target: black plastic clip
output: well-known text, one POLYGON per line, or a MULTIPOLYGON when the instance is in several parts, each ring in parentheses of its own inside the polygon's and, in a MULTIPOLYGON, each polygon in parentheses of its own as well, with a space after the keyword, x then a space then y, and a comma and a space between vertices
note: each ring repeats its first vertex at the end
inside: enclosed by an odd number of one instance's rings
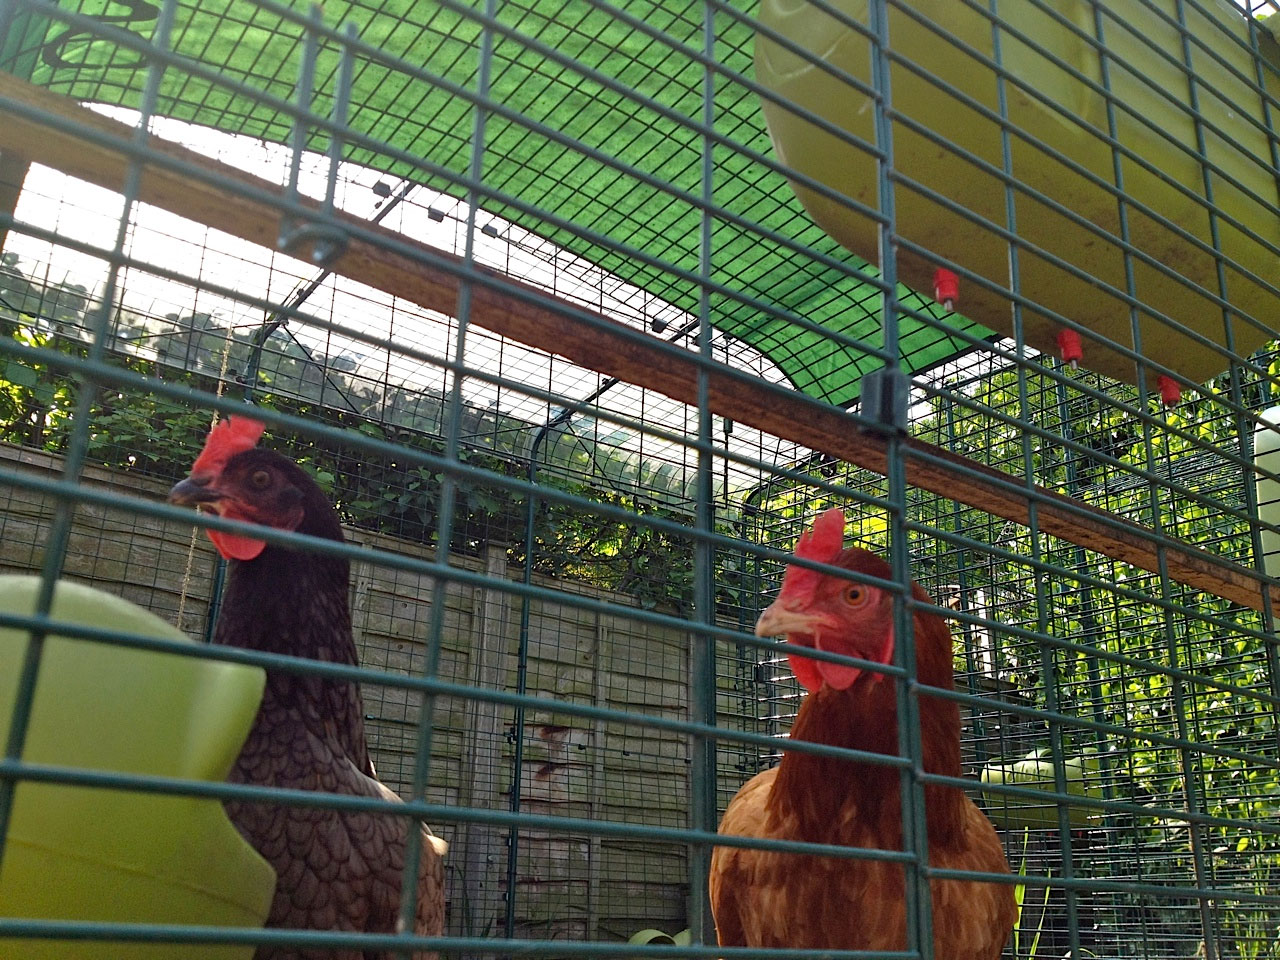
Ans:
POLYGON ((860 412, 862 417, 890 431, 907 433, 910 398, 910 380, 906 373, 897 367, 883 367, 865 375, 862 379, 860 412))

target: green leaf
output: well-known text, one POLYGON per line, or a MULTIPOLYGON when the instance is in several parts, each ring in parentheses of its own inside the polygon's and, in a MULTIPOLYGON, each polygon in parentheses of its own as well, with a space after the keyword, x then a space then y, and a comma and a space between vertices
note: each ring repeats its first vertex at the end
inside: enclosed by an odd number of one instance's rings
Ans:
POLYGON ((11 360, 6 363, 4 370, 4 379, 9 382, 20 386, 33 387, 39 382, 39 375, 36 370, 15 360, 11 360))

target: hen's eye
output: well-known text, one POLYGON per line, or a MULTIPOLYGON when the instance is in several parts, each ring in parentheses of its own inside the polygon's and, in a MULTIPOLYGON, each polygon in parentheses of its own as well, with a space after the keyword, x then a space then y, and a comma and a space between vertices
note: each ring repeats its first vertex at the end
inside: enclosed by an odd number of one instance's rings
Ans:
POLYGON ((256 489, 263 489, 270 485, 271 481, 271 475, 269 471, 263 470, 259 470, 252 473, 249 478, 250 485, 256 489))
POLYGON ((867 600, 869 596, 867 589, 860 585, 848 585, 843 592, 843 599, 849 606, 856 607, 863 605, 867 600))

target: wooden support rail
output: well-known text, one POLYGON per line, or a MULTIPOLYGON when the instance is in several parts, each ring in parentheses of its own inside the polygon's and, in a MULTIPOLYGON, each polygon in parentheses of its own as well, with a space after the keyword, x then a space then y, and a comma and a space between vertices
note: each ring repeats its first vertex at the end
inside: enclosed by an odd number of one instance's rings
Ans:
MULTIPOLYGON (((635 331, 607 318, 585 323, 581 306, 561 301, 541 289, 502 277, 503 284, 519 291, 518 295, 485 283, 472 284, 471 322, 539 350, 560 355, 576 364, 691 404, 696 402, 698 367, 695 355, 673 357, 655 340, 635 338, 635 331)), ((135 133, 133 127, 99 115, 62 96, 0 72, 0 148, 111 190, 121 190, 135 133), (102 133, 110 142, 98 143, 80 131, 102 133)), ((141 201, 268 248, 275 247, 282 223, 280 208, 224 185, 201 180, 200 172, 283 199, 281 187, 154 136, 147 141, 139 197, 141 201), (154 162, 158 156, 177 161, 177 166, 154 162)), ((862 431, 848 413, 784 388, 747 382, 715 366, 709 371, 711 408, 716 413, 878 473, 887 472, 887 442, 881 435, 862 431)), ((387 238, 388 246, 355 237, 331 266, 336 273, 448 315, 455 315, 460 287, 461 258, 339 212, 334 217, 366 234, 387 238), (422 249, 422 261, 391 249, 392 245, 422 249), (454 269, 431 265, 443 261, 454 269)), ((1020 524, 1029 523, 1029 493, 1011 476, 942 449, 910 439, 904 445, 909 484, 1020 524)), ((1037 522, 1043 532, 1147 571, 1159 570, 1159 548, 1146 528, 1043 488, 1036 488, 1037 522)), ((1264 581, 1252 570, 1184 545, 1166 549, 1165 558, 1171 579, 1256 610, 1263 610, 1264 581)))

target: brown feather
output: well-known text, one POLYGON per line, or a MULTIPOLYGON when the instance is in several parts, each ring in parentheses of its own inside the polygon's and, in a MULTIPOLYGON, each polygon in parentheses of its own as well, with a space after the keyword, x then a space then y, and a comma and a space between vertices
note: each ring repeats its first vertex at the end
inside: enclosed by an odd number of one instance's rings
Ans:
MULTIPOLYGON (((906 950, 905 868, 899 863, 790 854, 718 846, 713 852, 710 881, 711 898, 720 945, 785 948, 906 950)), ((779 766, 756 775, 732 800, 719 827, 722 834, 902 851, 900 773, 892 767, 787 751, 779 766)), ((825 685, 805 699, 791 732, 792 738, 891 755, 899 753, 895 682, 865 675, 843 692, 825 685)), ((998 960, 1017 913, 1011 885, 977 881, 933 880, 930 884, 935 957, 939 960, 998 960)), ((930 864, 935 867, 995 873, 1009 872, 1001 844, 990 822, 958 788, 928 784, 924 790, 930 864)), ((954 702, 922 693, 919 702, 925 770, 951 776, 960 776, 960 715, 954 702)), ((919 681, 944 689, 952 688, 952 642, 946 622, 930 613, 918 612, 914 619, 919 681)), ((859 570, 867 564, 865 551, 846 551, 840 561, 859 570)), ((886 577, 887 566, 882 565, 867 572, 886 577)), ((914 585, 915 597, 928 602, 928 594, 914 585)))

